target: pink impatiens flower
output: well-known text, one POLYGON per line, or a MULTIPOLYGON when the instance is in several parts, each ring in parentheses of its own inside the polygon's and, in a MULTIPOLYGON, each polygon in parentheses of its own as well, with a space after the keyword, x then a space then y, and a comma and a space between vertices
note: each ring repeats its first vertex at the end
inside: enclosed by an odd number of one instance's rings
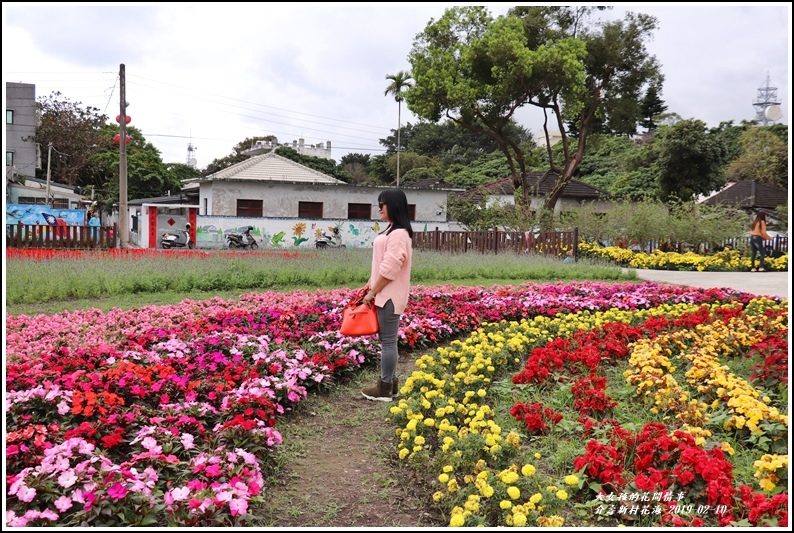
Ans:
POLYGON ((232 516, 240 515, 244 515, 247 510, 248 504, 246 500, 239 498, 235 498, 230 501, 229 504, 230 511, 232 516))
POLYGON ((207 466, 205 470, 205 474, 209 477, 216 477, 220 475, 221 473, 221 469, 220 465, 216 464, 214 464, 207 466))
POLYGON ((66 511, 71 508, 73 504, 72 499, 67 496, 63 495, 57 499, 54 503, 55 507, 62 513, 66 511))
POLYGON ((112 486, 108 489, 107 493, 110 498, 116 500, 122 499, 126 496, 127 492, 126 486, 122 484, 117 482, 112 486))

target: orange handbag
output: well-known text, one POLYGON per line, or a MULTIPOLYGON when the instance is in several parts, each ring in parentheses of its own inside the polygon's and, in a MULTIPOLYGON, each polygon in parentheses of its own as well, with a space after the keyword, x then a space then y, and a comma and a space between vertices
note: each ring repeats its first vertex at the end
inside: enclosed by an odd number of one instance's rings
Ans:
POLYGON ((363 295, 360 291, 350 300, 343 310, 343 318, 340 333, 346 336, 361 336, 377 334, 379 331, 379 327, 376 307, 373 302, 370 306, 363 303, 363 295))

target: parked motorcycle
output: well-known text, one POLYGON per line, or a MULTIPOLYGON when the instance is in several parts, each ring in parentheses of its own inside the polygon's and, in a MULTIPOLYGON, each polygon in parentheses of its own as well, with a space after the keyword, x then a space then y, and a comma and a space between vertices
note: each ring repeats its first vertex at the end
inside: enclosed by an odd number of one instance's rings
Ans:
POLYGON ((187 222, 185 230, 177 230, 173 233, 163 233, 160 244, 163 249, 182 248, 194 249, 195 245, 190 236, 190 231, 191 225, 187 222))
POLYGON ((258 244, 250 232, 254 230, 253 226, 249 226, 242 234, 233 233, 227 234, 228 245, 230 249, 258 249, 258 244))
POLYGON ((333 228, 333 237, 330 236, 323 232, 315 239, 315 245, 317 249, 324 248, 346 248, 346 245, 343 244, 341 234, 338 228, 333 228))

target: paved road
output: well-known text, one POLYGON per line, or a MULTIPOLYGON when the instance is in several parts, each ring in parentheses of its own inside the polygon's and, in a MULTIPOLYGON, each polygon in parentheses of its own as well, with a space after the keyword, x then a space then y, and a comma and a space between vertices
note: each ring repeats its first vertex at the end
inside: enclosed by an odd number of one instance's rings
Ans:
POLYGON ((791 300, 791 289, 788 272, 688 272, 636 269, 637 274, 640 279, 663 283, 667 283, 708 288, 731 288, 756 295, 775 296, 791 300))

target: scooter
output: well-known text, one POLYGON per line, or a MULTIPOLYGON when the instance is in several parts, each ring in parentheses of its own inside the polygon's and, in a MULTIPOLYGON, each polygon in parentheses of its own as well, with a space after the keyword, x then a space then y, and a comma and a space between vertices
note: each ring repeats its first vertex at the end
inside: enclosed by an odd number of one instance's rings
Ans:
POLYGON ((195 245, 190 236, 190 226, 189 222, 184 230, 177 230, 173 233, 163 233, 160 244, 163 249, 182 248, 195 249, 195 245))
POLYGON ((228 245, 230 249, 244 249, 248 248, 253 249, 258 249, 258 244, 250 232, 254 229, 253 226, 249 226, 243 233, 244 234, 231 233, 227 235, 228 245))
POLYGON ((338 228, 333 228, 333 238, 324 232, 321 233, 315 240, 315 245, 317 249, 324 248, 347 248, 342 242, 341 234, 338 228))

